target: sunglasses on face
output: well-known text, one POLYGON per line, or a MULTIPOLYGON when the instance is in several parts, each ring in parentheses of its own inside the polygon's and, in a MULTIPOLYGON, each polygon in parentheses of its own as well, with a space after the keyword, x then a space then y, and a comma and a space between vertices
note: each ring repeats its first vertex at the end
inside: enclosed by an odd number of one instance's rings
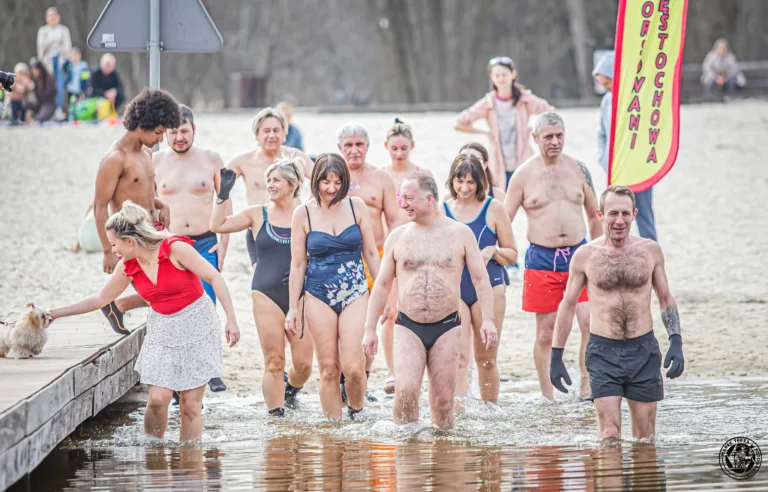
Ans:
POLYGON ((500 57, 496 57, 492 58, 489 62, 489 65, 492 67, 500 64, 509 65, 513 65, 513 62, 511 58, 506 56, 502 56, 500 57))
POLYGON ((297 177, 299 177, 299 174, 297 169, 293 163, 289 161, 284 161, 280 163, 279 162, 278 167, 288 166, 292 167, 297 177))

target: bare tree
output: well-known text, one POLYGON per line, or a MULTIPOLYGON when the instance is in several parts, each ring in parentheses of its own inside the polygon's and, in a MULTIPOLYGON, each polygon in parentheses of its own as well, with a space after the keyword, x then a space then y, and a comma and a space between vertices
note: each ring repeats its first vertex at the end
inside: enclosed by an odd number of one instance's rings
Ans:
POLYGON ((585 0, 567 0, 565 2, 568 12, 570 31, 572 42, 574 49, 574 56, 581 96, 588 97, 592 94, 593 87, 589 67, 590 63, 589 48, 589 29, 587 23, 585 0))

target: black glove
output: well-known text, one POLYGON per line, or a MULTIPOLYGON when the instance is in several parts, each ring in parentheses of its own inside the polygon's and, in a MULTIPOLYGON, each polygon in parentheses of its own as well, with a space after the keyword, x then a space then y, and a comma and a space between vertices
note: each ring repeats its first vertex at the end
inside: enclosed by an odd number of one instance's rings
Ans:
POLYGON ((561 380, 561 378, 570 386, 572 382, 562 359, 564 348, 555 348, 553 347, 551 351, 550 374, 550 380, 554 387, 558 389, 561 392, 568 393, 568 389, 566 389, 561 380))
POLYGON ((4 89, 5 91, 12 92, 12 88, 11 88, 15 81, 15 74, 4 72, 0 72, 0 88, 4 89))
POLYGON ((222 168, 220 172, 220 190, 218 194, 218 199, 222 202, 227 200, 232 189, 236 181, 237 177, 236 173, 232 169, 226 168, 222 168))
POLYGON ((666 376, 671 379, 679 377, 684 372, 684 360, 682 348, 682 339, 680 334, 674 334, 669 337, 670 345, 664 361, 664 368, 668 368, 671 362, 671 368, 667 371, 666 376))

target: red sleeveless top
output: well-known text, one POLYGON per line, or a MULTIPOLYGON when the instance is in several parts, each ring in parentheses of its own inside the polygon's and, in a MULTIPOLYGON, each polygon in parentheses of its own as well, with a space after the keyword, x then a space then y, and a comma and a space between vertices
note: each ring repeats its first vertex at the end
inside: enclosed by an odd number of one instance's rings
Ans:
POLYGON ((165 239, 159 248, 158 259, 157 285, 153 284, 138 264, 137 259, 131 259, 124 262, 124 269, 126 276, 132 277, 134 287, 138 293, 150 306, 154 311, 166 315, 176 313, 199 299, 204 294, 201 279, 189 270, 181 270, 174 266, 169 257, 171 244, 176 241, 183 241, 192 246, 195 242, 183 236, 172 236, 165 239))

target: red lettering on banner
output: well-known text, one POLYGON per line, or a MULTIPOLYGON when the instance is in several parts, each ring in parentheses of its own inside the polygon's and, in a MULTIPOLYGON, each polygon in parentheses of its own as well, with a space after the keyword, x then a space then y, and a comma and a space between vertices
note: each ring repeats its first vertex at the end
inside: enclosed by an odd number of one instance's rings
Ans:
POLYGON ((630 149, 634 149, 635 148, 635 144, 637 136, 637 133, 634 133, 632 136, 631 144, 630 145, 630 149))
POLYGON ((634 110, 640 111, 641 110, 639 97, 636 95, 633 99, 627 111, 630 112, 634 110))
POLYGON ((667 38, 668 38, 668 34, 664 33, 659 33, 658 36, 659 40, 660 38, 659 49, 662 50, 664 49, 664 43, 667 38))
POLYGON ((663 88, 663 84, 661 80, 665 75, 665 72, 662 71, 657 73, 654 79, 654 85, 659 89, 663 88))
POLYGON ((647 34, 649 29, 650 23, 650 21, 646 20, 642 21, 640 36, 643 37, 647 34))
POLYGON ((641 78, 636 78, 634 84, 633 89, 635 93, 639 93, 640 89, 641 89, 645 79, 645 77, 639 77, 641 78))
POLYGON ((663 95, 664 91, 655 91, 654 94, 652 106, 655 107, 660 107, 661 105, 663 95))
POLYGON ((668 26, 667 23, 669 15, 669 8, 668 6, 669 0, 660 0, 659 6, 659 10, 662 14, 660 21, 659 29, 663 31, 667 30, 668 26))
POLYGON ((658 123, 660 119, 660 111, 661 110, 657 109, 652 112, 650 122, 651 120, 651 125, 655 126, 659 124, 658 123))
POLYGON ((657 159, 656 154, 655 147, 652 147, 648 157, 647 158, 646 163, 652 162, 657 163, 657 159))
POLYGON ((656 142, 658 137, 659 131, 659 129, 655 128, 649 128, 649 143, 653 145, 655 145, 656 142))
POLYGON ((647 1, 643 4, 642 9, 642 13, 643 17, 648 18, 652 16, 655 7, 654 2, 650 1, 647 1))
POLYGON ((641 71, 642 67, 642 60, 640 60, 638 64, 637 73, 639 73, 641 71))
POLYGON ((659 52, 656 58, 656 60, 655 64, 657 69, 662 69, 665 67, 667 60, 666 54, 663 52, 659 52))
POLYGON ((639 130, 640 116, 640 115, 634 114, 630 115, 629 129, 630 131, 634 130, 635 131, 639 130))

